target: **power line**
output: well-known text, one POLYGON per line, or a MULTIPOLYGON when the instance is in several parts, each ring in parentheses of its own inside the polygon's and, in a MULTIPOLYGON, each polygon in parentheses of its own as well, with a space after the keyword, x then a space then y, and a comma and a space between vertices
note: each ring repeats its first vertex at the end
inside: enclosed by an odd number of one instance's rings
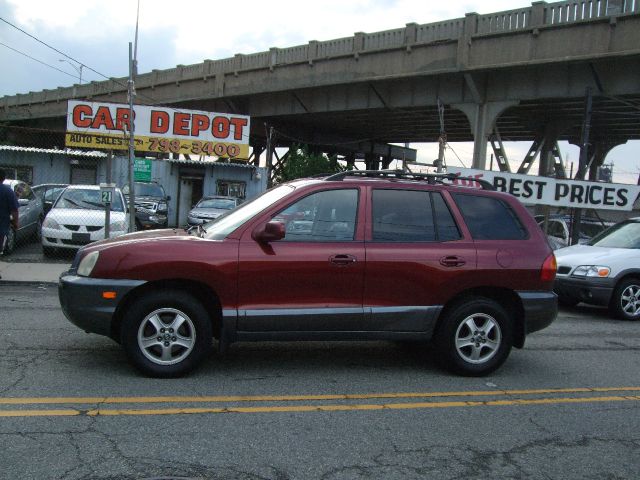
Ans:
POLYGON ((65 71, 45 62, 31 56, 23 52, 12 47, 1 42, 0 41, 0 45, 1 45, 11 50, 28 58, 46 66, 64 74, 68 75, 74 78, 76 78, 76 76, 65 71))
POLYGON ((110 79, 107 76, 95 70, 89 66, 84 63, 79 61, 63 52, 45 42, 41 40, 17 26, 5 19, 0 16, 0 20, 19 31, 38 42, 50 49, 72 61, 81 65, 83 65, 88 69, 100 76, 106 79, 110 79))

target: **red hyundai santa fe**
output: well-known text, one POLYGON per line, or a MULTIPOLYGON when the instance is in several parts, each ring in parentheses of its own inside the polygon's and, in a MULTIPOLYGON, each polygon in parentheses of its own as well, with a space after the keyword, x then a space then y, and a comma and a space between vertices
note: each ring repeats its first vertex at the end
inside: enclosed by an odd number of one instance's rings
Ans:
POLYGON ((172 378, 192 370, 209 354, 215 338, 221 351, 235 341, 286 340, 415 340, 430 341, 441 364, 462 375, 486 375, 506 361, 512 347, 523 348, 526 335, 550 325, 557 313, 557 299, 552 290, 556 267, 554 256, 539 226, 514 196, 494 191, 489 183, 477 181, 474 188, 457 185, 455 176, 394 171, 349 171, 322 178, 304 179, 282 184, 209 223, 191 229, 139 232, 90 244, 79 251, 69 271, 60 276, 59 297, 67 319, 88 332, 105 335, 122 344, 130 362, 147 375, 172 378))

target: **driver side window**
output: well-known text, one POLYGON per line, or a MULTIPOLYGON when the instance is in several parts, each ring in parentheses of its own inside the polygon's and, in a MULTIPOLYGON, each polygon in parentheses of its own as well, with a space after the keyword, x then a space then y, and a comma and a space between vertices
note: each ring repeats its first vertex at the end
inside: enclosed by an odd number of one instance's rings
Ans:
POLYGON ((354 237, 358 202, 358 189, 340 189, 323 191, 312 194, 299 200, 274 216, 272 220, 284 223, 286 232, 283 241, 306 242, 319 242, 352 241, 354 237))

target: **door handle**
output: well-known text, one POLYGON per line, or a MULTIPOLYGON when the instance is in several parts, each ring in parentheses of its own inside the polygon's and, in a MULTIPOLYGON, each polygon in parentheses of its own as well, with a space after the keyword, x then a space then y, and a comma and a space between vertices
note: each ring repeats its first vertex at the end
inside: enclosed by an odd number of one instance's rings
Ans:
POLYGON ((456 256, 445 256, 440 259, 440 264, 447 267, 455 267, 462 266, 466 264, 466 262, 463 258, 456 256))
POLYGON ((356 262, 358 260, 355 256, 347 254, 336 254, 338 255, 333 255, 329 257, 329 261, 334 264, 342 266, 348 265, 356 262))

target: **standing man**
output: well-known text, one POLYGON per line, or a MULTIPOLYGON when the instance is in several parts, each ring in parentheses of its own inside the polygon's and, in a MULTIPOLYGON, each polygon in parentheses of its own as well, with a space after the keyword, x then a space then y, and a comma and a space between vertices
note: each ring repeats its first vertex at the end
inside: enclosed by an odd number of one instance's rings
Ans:
POLYGON ((0 169, 0 254, 4 249, 5 242, 10 229, 12 225, 15 231, 18 229, 18 212, 19 204, 14 192, 8 185, 4 185, 5 175, 4 170, 0 169))

